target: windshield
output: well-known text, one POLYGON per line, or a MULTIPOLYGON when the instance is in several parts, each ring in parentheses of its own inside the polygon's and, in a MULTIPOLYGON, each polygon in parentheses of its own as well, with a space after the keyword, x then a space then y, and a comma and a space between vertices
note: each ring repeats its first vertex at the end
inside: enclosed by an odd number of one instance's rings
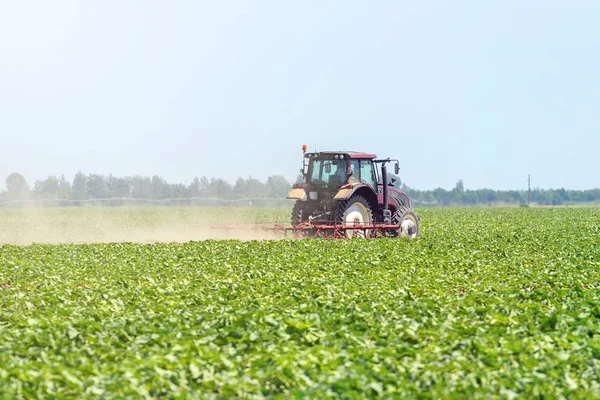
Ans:
POLYGON ((311 160, 311 167, 310 181, 314 183, 320 183, 332 186, 339 186, 346 182, 346 160, 311 160))

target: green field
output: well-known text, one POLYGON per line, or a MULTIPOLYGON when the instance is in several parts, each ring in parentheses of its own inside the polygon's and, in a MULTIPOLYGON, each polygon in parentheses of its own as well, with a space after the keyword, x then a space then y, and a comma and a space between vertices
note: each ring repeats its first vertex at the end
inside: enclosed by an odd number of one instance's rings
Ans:
MULTIPOLYGON (((0 247, 0 398, 339 398, 599 398, 600 392, 600 209, 421 209, 422 237, 413 241, 394 239, 335 241, 316 240, 222 241, 211 240, 158 244, 129 243, 4 245, 0 247)), ((211 220, 265 221, 287 217, 284 212, 256 214, 247 210, 163 209, 85 209, 0 212, 0 242, 60 241, 77 240, 78 231, 84 241, 107 240, 106 232, 117 231, 116 241, 142 232, 159 234, 163 226, 202 231, 211 220)))

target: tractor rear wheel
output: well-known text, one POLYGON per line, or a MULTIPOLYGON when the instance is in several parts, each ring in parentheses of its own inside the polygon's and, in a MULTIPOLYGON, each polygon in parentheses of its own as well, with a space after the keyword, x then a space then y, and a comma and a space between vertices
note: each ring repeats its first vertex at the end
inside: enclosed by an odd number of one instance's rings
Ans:
MULTIPOLYGON (((344 225, 345 226, 356 224, 371 224, 373 221, 373 217, 371 207, 368 201, 362 196, 358 195, 354 195, 347 200, 340 202, 335 212, 335 223, 344 225)), ((371 230, 354 229, 345 230, 346 237, 350 238, 354 237, 369 238, 371 235, 371 230)))
POLYGON ((393 236, 398 237, 414 238, 418 237, 419 232, 420 222, 418 217, 412 209, 402 206, 393 213, 391 220, 392 224, 400 225, 400 229, 393 231, 393 236))

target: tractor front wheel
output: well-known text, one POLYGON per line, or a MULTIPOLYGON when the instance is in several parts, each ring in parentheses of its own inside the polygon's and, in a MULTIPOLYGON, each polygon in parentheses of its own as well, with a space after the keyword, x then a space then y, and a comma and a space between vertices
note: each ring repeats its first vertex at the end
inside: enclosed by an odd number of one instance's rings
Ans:
POLYGON ((294 227, 302 223, 308 219, 308 216, 306 212, 305 214, 305 206, 306 202, 301 201, 297 200, 294 205, 292 210, 291 219, 291 223, 294 227))
POLYGON ((394 236, 399 237, 414 238, 418 237, 419 232, 420 222, 418 217, 413 210, 406 207, 401 207, 393 213, 391 221, 393 225, 394 224, 401 226, 398 230, 394 231, 394 236))
MULTIPOLYGON (((308 208, 307 202, 298 200, 295 203, 292 210, 291 219, 291 225, 295 228, 307 221, 310 215, 308 208)), ((295 238, 304 238, 311 237, 312 233, 305 229, 299 229, 294 232, 295 238)))

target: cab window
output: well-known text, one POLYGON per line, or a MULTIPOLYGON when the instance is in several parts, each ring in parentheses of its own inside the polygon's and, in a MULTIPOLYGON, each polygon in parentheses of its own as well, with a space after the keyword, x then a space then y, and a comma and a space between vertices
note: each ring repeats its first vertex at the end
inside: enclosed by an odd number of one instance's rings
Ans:
POLYGON ((311 170, 310 181, 316 183, 339 185, 345 182, 346 178, 346 164, 345 160, 312 160, 310 170, 311 170))
POLYGON ((349 183, 356 183, 360 182, 360 169, 359 160, 355 159, 351 159, 353 160, 350 160, 350 165, 351 175, 349 179, 349 183))
POLYGON ((360 180, 370 185, 374 186, 375 184, 375 176, 372 161, 370 160, 360 160, 360 180))

